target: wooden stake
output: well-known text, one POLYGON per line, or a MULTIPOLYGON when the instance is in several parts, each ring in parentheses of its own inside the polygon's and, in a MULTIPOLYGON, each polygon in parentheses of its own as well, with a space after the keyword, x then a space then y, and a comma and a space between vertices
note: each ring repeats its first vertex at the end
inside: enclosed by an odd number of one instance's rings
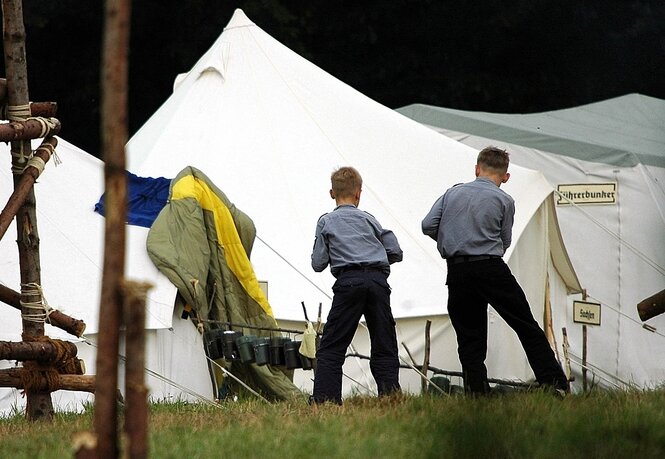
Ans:
MULTIPOLYGON (((587 325, 583 323, 582 328, 582 372, 583 392, 587 392, 587 325)), ((587 293, 585 288, 582 295, 582 300, 585 301, 587 300, 587 293)))
POLYGON ((98 387, 95 402, 95 416, 94 423, 97 436, 97 458, 117 458, 119 453, 118 439, 116 394, 118 378, 118 363, 119 331, 123 304, 120 285, 124 275, 127 202, 127 191, 124 147, 127 140, 127 92, 129 29, 130 23, 130 0, 105 0, 105 26, 103 39, 101 71, 102 75, 101 120, 102 151, 105 162, 105 185, 106 215, 103 277, 102 281, 97 362, 98 387))
MULTIPOLYGON (((29 108, 28 80, 25 48, 25 33, 22 4, 22 0, 2 0, 3 26, 3 38, 7 84, 7 99, 9 107, 13 107, 12 121, 24 120, 30 115, 29 108), (27 106, 27 114, 23 108, 27 106)), ((21 285, 41 285, 40 271, 39 238, 36 215, 36 202, 33 189, 31 189, 22 206, 16 214, 21 285)), ((29 420, 44 419, 50 420, 53 416, 53 406, 49 391, 28 390, 26 394, 26 415, 29 420)), ((13 172, 22 171, 31 153, 31 144, 29 140, 11 142, 13 172)), ((23 319, 23 337, 39 337, 44 335, 44 324, 23 319)), ((40 294, 25 294, 25 302, 41 302, 40 294)), ((19 176, 14 174, 14 187, 18 186, 19 176)), ((22 314, 30 314, 27 309, 23 308, 22 314)))
MULTIPOLYGON (((430 356, 430 338, 431 320, 427 320, 425 330, 425 353, 421 373, 427 376, 429 368, 430 356)), ((427 392, 427 388, 428 382, 424 377, 421 381, 421 393, 424 394, 427 392)))
POLYGON ((148 417, 148 389, 144 383, 145 363, 145 314, 147 293, 153 284, 125 281, 122 286, 125 298, 123 315, 126 331, 126 350, 125 379, 126 405, 124 430, 128 441, 126 455, 129 459, 142 459, 147 457, 148 445, 147 437, 148 417))
POLYGON ((587 326, 584 324, 582 327, 583 342, 582 355, 582 365, 583 387, 583 392, 587 392, 587 326))

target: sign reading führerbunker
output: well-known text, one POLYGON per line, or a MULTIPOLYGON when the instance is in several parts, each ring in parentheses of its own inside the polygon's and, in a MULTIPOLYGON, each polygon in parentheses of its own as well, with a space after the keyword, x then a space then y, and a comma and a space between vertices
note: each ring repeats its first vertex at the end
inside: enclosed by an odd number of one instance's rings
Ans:
POLYGON ((603 204, 608 205, 616 204, 618 198, 617 183, 588 183, 584 184, 560 184, 556 187, 559 194, 556 205, 568 205, 572 204, 583 205, 596 205, 603 204))

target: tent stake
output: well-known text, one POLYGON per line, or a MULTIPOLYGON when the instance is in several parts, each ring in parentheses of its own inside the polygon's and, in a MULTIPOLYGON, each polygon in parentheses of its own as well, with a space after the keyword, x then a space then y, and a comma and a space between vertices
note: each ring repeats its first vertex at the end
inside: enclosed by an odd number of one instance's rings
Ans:
MULTIPOLYGON (((426 376, 429 368, 430 356, 430 338, 431 320, 427 320, 425 328, 425 353, 422 367, 421 372, 426 376)), ((424 393, 427 391, 428 381, 426 377, 421 380, 421 392, 424 393)))
POLYGON ((126 404, 124 430, 127 440, 126 453, 129 458, 141 459, 147 457, 148 443, 147 439, 148 417, 148 389, 144 381, 145 365, 145 323, 147 296, 148 291, 154 286, 150 283, 130 281, 125 280, 121 285, 124 299, 123 306, 123 317, 126 330, 126 349, 125 382, 126 404))
POLYGON ((416 363, 411 354, 408 348, 404 342, 401 342, 402 345, 406 351, 413 364, 411 364, 399 355, 400 360, 401 360, 420 375, 422 379, 425 383, 425 387, 427 387, 427 383, 431 383, 433 387, 435 387, 441 394, 445 395, 449 395, 442 389, 436 384, 431 381, 424 372, 422 372, 416 367, 416 363))

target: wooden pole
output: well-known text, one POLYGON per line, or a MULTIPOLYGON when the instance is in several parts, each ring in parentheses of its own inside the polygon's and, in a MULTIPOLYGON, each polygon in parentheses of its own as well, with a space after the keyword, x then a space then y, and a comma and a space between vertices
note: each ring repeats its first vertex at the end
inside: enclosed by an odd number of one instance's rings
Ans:
MULTIPOLYGON (((55 118, 31 118, 24 121, 12 121, 8 123, 0 124, 0 142, 6 142, 20 140, 28 140, 57 135, 61 128, 60 121, 55 118)), ((31 151, 28 149, 26 155, 31 151)))
MULTIPOLYGON (((587 341, 587 325, 583 323, 582 328, 582 372, 583 392, 587 392, 587 341)), ((582 296, 583 301, 587 301, 587 293, 585 288, 582 296)))
MULTIPOLYGON (((427 320, 425 330, 425 353, 422 367, 421 372, 425 375, 427 375, 429 367, 430 357, 430 348, 431 344, 430 339, 431 320, 427 320)), ((421 380, 421 393, 424 394, 427 392, 427 387, 428 383, 427 379, 423 378, 421 380)))
POLYGON ((125 382, 126 404, 124 429, 127 440, 127 447, 126 456, 130 459, 143 459, 147 457, 148 445, 147 437, 148 417, 148 389, 144 383, 145 365, 145 314, 147 293, 153 284, 125 281, 123 285, 123 291, 125 299, 123 316, 126 330, 126 347, 125 382))
MULTIPOLYGON (((57 102, 29 102, 31 116, 46 117, 54 117, 57 112, 57 102)), ((7 100, 7 80, 4 78, 0 78, 0 117, 3 119, 8 119, 7 100)))
POLYGON ((101 109, 101 122, 102 151, 105 162, 105 176, 106 216, 103 276, 101 294, 97 364, 98 387, 95 402, 95 417, 94 422, 97 438, 95 455, 99 458, 116 458, 119 452, 118 439, 116 394, 118 377, 118 362, 119 332, 123 304, 120 283, 124 276, 125 250, 125 232, 127 191, 124 147, 127 140, 127 91, 129 30, 130 22, 130 0, 106 0, 101 73, 102 100, 101 109))
MULTIPOLYGON (((42 374, 36 374, 37 379, 32 383, 37 385, 42 390, 46 391, 50 388, 52 390, 59 390, 82 391, 91 393, 95 393, 95 385, 96 377, 92 375, 71 375, 59 374, 55 377, 55 381, 50 381, 42 374)), ((24 389, 24 379, 21 374, 26 370, 18 368, 0 369, 0 387, 13 387, 19 389, 24 389)))
POLYGON ((587 392, 587 326, 584 324, 582 327, 583 342, 582 357, 582 365, 583 387, 583 392, 587 392))
POLYGON ((75 357, 77 354, 77 349, 75 344, 70 342, 59 340, 52 340, 51 342, 47 341, 26 341, 16 342, 0 341, 0 360, 15 360, 24 361, 31 360, 38 361, 42 363, 54 362, 57 360, 62 360, 75 357))
MULTIPOLYGON (((47 323, 59 328, 77 337, 81 337, 86 327, 85 321, 75 319, 65 314, 58 310, 51 310, 48 316, 47 323)), ((20 297, 20 293, 0 284, 0 301, 21 311, 20 297)))
MULTIPOLYGON (((21 121, 30 116, 29 105, 28 82, 25 46, 25 33, 22 4, 22 0, 2 0, 3 26, 3 39, 7 80, 7 93, 8 111, 11 121, 21 121)), ((36 215, 36 202, 32 188, 16 215, 21 286, 41 284, 41 272, 39 250, 39 238, 36 215)), ((44 419, 53 419, 53 408, 50 391, 26 390, 26 416, 29 420, 44 419)), ((12 169, 14 173, 14 186, 18 186, 19 176, 31 155, 31 142, 27 140, 11 141, 12 169)), ((21 308, 24 318, 22 322, 24 338, 44 336, 44 323, 26 320, 25 315, 31 312, 26 308, 21 308)), ((22 290, 24 303, 38 303, 42 301, 41 295, 32 288, 29 293, 22 290)))
POLYGON ((658 315, 665 312, 665 290, 663 290, 641 301, 637 306, 638 313, 641 320, 645 321, 658 315))
POLYGON ((53 137, 49 137, 43 141, 36 151, 33 158, 39 158, 38 160, 32 159, 29 161, 5 207, 0 214, 0 239, 2 239, 9 226, 27 198, 34 184, 41 173, 43 166, 50 158, 57 144, 57 139, 53 137))
MULTIPOLYGON (((50 118, 56 116, 58 107, 56 102, 30 102, 30 111, 32 116, 37 117, 41 117, 50 118)), ((0 108, 0 117, 3 119, 8 119, 7 106, 5 105, 0 108)))

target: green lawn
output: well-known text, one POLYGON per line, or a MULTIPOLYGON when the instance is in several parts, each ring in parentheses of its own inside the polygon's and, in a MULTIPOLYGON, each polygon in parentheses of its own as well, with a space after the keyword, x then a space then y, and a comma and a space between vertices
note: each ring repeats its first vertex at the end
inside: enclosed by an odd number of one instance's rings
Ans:
MULTIPOLYGON (((151 405, 149 428, 149 456, 156 458, 214 458, 218 457, 315 458, 640 458, 665 458, 665 390, 623 392, 595 392, 589 395, 570 395, 563 399, 541 392, 507 394, 491 398, 472 399, 461 396, 396 396, 385 398, 352 397, 341 406, 310 406, 304 401, 270 404, 255 400, 227 401, 217 407, 184 403, 151 405)), ((72 438, 75 433, 92 429, 93 414, 91 409, 81 414, 58 414, 53 422, 29 423, 20 415, 0 420, 0 458, 55 458, 72 457, 72 438)))

